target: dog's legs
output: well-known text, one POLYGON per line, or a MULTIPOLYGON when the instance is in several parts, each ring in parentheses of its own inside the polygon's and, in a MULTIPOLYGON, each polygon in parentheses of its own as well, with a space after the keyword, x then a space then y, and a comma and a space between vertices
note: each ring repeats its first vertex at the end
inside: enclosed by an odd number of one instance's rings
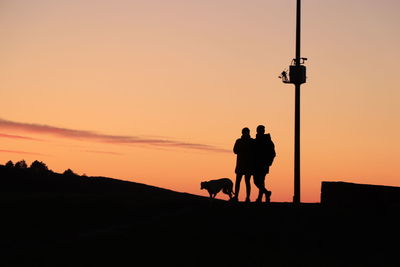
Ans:
POLYGON ((223 194, 224 193, 228 195, 231 200, 232 198, 232 188, 224 188, 223 190, 223 194))

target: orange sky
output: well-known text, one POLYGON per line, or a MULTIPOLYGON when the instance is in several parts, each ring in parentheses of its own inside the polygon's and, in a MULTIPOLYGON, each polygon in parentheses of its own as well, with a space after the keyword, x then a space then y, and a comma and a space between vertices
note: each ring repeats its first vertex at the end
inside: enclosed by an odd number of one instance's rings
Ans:
MULTIPOLYGON (((200 181, 223 177, 234 178, 235 156, 231 150, 243 127, 250 127, 252 136, 258 124, 265 124, 276 145, 277 156, 267 181, 273 201, 291 201, 293 194, 293 157, 294 87, 282 84, 277 77, 294 56, 294 26, 295 1, 261 0, 248 1, 222 0, 213 1, 153 0, 140 1, 15 0, 0 2, 0 134, 0 162, 25 160, 29 163, 36 159, 46 162, 53 171, 61 172, 69 168, 80 174, 108 176, 206 196, 199 188, 200 181)), ((308 58, 308 83, 302 86, 302 202, 319 202, 321 181, 332 180, 400 186, 398 156, 400 148, 400 95, 395 66, 400 60, 400 20, 398 16, 400 2, 396 0, 367 0, 331 1, 303 0, 303 28, 302 55, 308 58)))

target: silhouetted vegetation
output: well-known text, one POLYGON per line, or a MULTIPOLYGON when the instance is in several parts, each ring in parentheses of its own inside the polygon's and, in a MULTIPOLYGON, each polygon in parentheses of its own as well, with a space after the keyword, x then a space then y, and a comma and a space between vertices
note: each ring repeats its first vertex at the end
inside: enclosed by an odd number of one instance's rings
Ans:
POLYGON ((14 167, 18 169, 27 169, 27 167, 28 167, 26 162, 24 161, 26 160, 20 160, 22 161, 18 161, 15 165, 14 167))
POLYGON ((49 170, 46 164, 43 162, 36 160, 30 165, 30 169, 33 171, 40 172, 44 173, 49 171, 49 170))
POLYGON ((77 174, 70 169, 68 169, 64 171, 63 174, 63 175, 70 176, 79 176, 77 174))
POLYGON ((103 177, 92 177, 85 174, 79 175, 69 168, 65 170, 62 174, 50 170, 46 163, 37 160, 33 161, 29 167, 24 159, 14 164, 10 160, 4 165, 0 165, 0 192, 41 192, 64 193, 86 193, 101 192, 105 193, 128 192, 135 192, 144 190, 146 187, 161 191, 166 191, 170 192, 170 190, 163 189, 127 181, 103 177))
POLYGON ((14 164, 10 159, 5 165, 6 168, 13 168, 14 166, 14 164))

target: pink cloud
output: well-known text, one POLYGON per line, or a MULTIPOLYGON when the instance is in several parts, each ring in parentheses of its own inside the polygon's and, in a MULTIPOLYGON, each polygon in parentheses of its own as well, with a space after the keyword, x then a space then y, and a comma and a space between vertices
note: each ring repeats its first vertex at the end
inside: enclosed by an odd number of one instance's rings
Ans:
POLYGON ((6 150, 0 149, 0 153, 6 153, 21 154, 28 155, 45 156, 44 154, 33 152, 22 151, 10 150, 6 150))
POLYGON ((31 123, 23 123, 0 119, 0 129, 7 129, 9 130, 25 132, 37 134, 42 134, 65 138, 77 140, 90 141, 115 144, 130 145, 140 144, 161 147, 166 147, 187 149, 208 151, 221 152, 231 152, 225 149, 210 145, 204 144, 183 142, 179 141, 157 138, 147 138, 132 136, 111 135, 98 133, 90 131, 71 129, 31 123))
POLYGON ((13 135, 0 133, 0 138, 4 138, 17 139, 25 140, 38 141, 44 141, 39 139, 28 137, 16 135, 13 135))
POLYGON ((124 155, 121 153, 115 152, 105 151, 89 150, 83 150, 85 151, 81 151, 84 152, 98 154, 114 155, 117 156, 124 155))

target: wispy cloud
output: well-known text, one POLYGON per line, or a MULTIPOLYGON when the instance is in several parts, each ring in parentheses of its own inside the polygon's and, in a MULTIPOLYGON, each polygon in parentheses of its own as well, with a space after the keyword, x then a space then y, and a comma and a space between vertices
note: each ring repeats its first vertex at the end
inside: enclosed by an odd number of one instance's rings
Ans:
POLYGON ((231 152, 228 150, 210 145, 204 144, 185 142, 159 138, 147 138, 134 136, 111 135, 98 133, 91 131, 79 130, 63 128, 40 124, 28 123, 23 123, 0 119, 0 129, 6 129, 37 134, 44 134, 64 138, 86 141, 91 141, 114 144, 129 145, 146 145, 160 147, 166 147, 187 149, 218 152, 231 152))
POLYGON ((109 155, 120 156, 124 154, 116 152, 105 151, 89 150, 83 150, 82 152, 92 153, 97 154, 102 154, 109 155))
POLYGON ((12 150, 6 150, 0 149, 0 153, 8 153, 19 154, 30 155, 41 156, 45 156, 47 155, 39 153, 33 152, 22 151, 12 150))
POLYGON ((0 138, 4 138, 17 139, 23 140, 38 141, 44 141, 36 138, 35 138, 23 136, 16 135, 12 135, 8 134, 0 133, 0 138))

